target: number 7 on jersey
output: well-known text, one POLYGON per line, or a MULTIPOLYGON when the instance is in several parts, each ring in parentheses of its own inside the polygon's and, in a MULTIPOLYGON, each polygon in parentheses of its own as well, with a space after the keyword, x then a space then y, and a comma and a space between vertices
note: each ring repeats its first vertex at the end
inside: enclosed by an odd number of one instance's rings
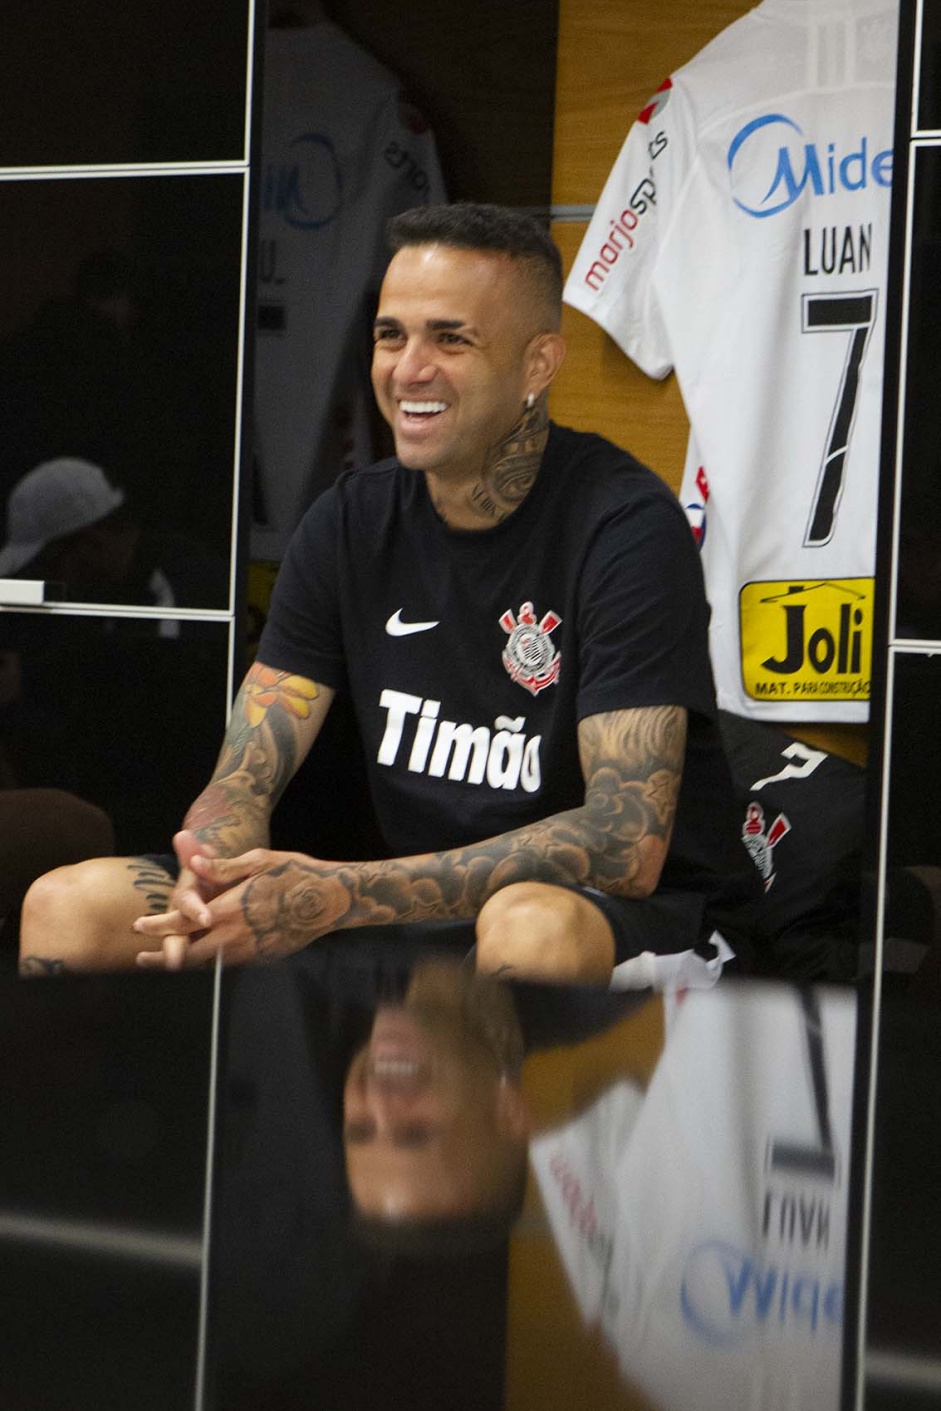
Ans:
POLYGON ((804 547, 817 547, 828 543, 833 533, 844 481, 845 465, 855 412, 862 363, 877 311, 877 290, 855 292, 805 295, 802 299, 802 333, 849 333, 850 337, 827 443, 804 540, 804 547))

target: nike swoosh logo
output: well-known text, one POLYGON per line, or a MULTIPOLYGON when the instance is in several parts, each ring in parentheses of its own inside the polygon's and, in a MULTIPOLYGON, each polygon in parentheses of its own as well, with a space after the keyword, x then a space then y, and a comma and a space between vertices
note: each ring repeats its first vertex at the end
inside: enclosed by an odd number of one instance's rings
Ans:
POLYGON ((389 635, 400 637, 422 632, 435 628, 439 625, 439 621, 430 621, 409 623, 401 621, 401 609, 399 609, 386 621, 385 630, 389 635))

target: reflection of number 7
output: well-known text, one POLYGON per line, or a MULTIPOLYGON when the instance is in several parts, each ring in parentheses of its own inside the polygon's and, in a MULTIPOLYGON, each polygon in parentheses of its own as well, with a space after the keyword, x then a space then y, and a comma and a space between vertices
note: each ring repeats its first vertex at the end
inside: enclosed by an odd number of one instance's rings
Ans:
POLYGON ((822 294, 804 295, 802 299, 802 332, 847 332, 851 335, 826 449, 818 480, 810 517, 803 546, 820 546, 826 544, 832 536, 843 487, 845 463, 856 406, 861 365, 876 314, 877 291, 869 290, 850 294, 822 294))
POLYGON ((775 1140, 770 1143, 769 1169, 818 1177, 833 1183, 836 1178, 836 1158, 829 1114, 828 1086, 819 1000, 815 991, 803 987, 799 992, 809 1076, 817 1127, 817 1141, 813 1144, 794 1143, 786 1140, 775 1140))

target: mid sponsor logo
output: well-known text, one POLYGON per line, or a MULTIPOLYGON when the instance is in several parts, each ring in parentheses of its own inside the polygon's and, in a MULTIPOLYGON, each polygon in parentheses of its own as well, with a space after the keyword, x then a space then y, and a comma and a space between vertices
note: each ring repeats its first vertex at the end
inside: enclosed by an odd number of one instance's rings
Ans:
POLYGON ((809 700, 818 703, 870 699, 874 582, 870 577, 838 580, 785 581, 747 583, 740 592, 739 601, 742 682, 746 695, 752 700, 809 700))
POLYGON ((343 190, 342 174, 334 145, 329 136, 319 133, 301 133, 290 142, 286 158, 279 162, 268 162, 263 171, 261 191, 262 212, 279 214, 293 229, 316 230, 327 225, 337 217, 341 206, 343 190))
POLYGON ((838 1281, 781 1263, 759 1261, 745 1251, 722 1241, 711 1241, 693 1248, 684 1268, 680 1296, 683 1321, 700 1340, 716 1348, 735 1348, 769 1329, 810 1340, 827 1335, 836 1336, 841 1328, 843 1311, 843 1285, 838 1281))
POLYGON ((893 151, 864 133, 846 147, 833 140, 808 140, 799 124, 784 113, 768 113, 751 120, 736 133, 728 148, 727 162, 733 201, 746 215, 761 220, 785 211, 806 194, 808 198, 823 198, 844 193, 891 187, 893 151))

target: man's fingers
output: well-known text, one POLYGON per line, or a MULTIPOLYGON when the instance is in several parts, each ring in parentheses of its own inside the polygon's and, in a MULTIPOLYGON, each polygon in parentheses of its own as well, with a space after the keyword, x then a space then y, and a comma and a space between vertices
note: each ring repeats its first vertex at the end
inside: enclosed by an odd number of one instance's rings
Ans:
POLYGON ((182 869, 190 867, 193 856, 199 854, 211 857, 215 855, 215 851, 211 844, 201 842, 192 830, 182 830, 173 836, 173 846, 182 869))
POLYGON ((137 918, 132 927, 136 932, 147 935, 162 936, 178 933, 187 934, 196 931, 206 930, 212 924, 212 915, 205 903, 192 892, 178 899, 178 907, 169 912, 137 918))
POLYGON ((178 934, 164 935, 160 950, 138 952, 136 959, 137 965, 142 968, 159 969, 170 971, 182 970, 185 964, 189 943, 188 937, 178 934))
POLYGON ((254 849, 237 857, 222 859, 214 858, 202 853, 193 854, 190 864, 191 868, 199 877, 216 885, 231 885, 246 879, 266 864, 265 860, 270 856, 266 850, 254 849))
POLYGON ((164 936, 160 950, 138 952, 135 963, 141 968, 175 972, 204 965, 214 960, 219 948, 215 942, 203 941, 194 941, 187 935, 174 934, 164 936))

